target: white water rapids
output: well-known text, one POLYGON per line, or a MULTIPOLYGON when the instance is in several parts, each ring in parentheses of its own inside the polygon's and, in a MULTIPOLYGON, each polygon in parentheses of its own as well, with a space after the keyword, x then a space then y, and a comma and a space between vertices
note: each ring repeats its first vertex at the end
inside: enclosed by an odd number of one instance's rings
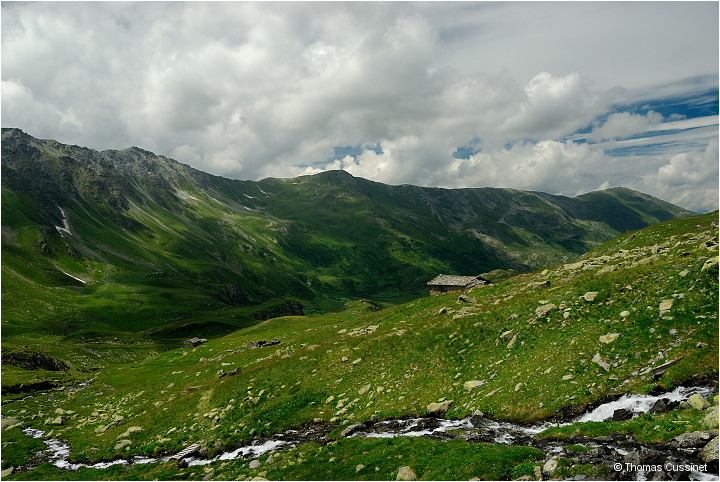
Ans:
MULTIPOLYGON (((700 387, 687 388, 681 387, 671 392, 653 396, 649 395, 627 394, 615 401, 604 404, 572 421, 561 424, 555 424, 548 422, 528 427, 482 418, 479 423, 471 417, 458 420, 452 420, 429 418, 419 418, 378 422, 368 428, 362 428, 350 436, 380 438, 438 436, 453 431, 479 431, 483 433, 487 442, 508 445, 516 443, 525 444, 535 435, 552 426, 567 425, 577 422, 602 421, 611 418, 616 409, 630 409, 635 416, 645 413, 659 400, 679 401, 687 399, 691 394, 698 393, 706 397, 714 392, 714 388, 700 387)), ((177 458, 177 455, 160 457, 137 456, 129 459, 121 459, 93 464, 73 463, 69 461, 70 449, 69 444, 57 439, 45 440, 46 448, 45 453, 50 463, 61 469, 76 470, 81 467, 101 469, 114 465, 141 464, 164 462, 177 458)), ((251 444, 230 450, 212 458, 204 458, 191 456, 179 457, 191 465, 206 465, 218 461, 239 459, 256 458, 271 451, 294 444, 283 435, 292 435, 298 431, 289 431, 284 434, 277 434, 265 440, 257 440, 251 444)), ((46 434, 41 430, 28 428, 23 431, 34 438, 41 438, 46 434)), ((705 473, 691 474, 693 480, 704 480, 705 473)), ((551 452, 560 451, 563 444, 550 448, 551 452)), ((622 449, 613 448, 622 456, 628 453, 622 449)))

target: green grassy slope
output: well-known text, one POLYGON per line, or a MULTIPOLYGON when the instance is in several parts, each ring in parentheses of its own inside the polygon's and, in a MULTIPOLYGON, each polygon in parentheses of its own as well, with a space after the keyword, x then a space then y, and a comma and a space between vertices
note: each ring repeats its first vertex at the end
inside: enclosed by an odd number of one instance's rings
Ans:
POLYGON ((619 188, 572 198, 504 189, 442 189, 387 185, 356 178, 340 170, 292 179, 267 179, 259 182, 235 181, 203 173, 167 158, 136 148, 101 152, 32 137, 16 129, 2 129, 2 350, 11 352, 25 346, 63 361, 71 368, 49 374, 42 371, 3 369, 3 389, 50 380, 56 384, 119 361, 138 360, 175 347, 188 336, 216 337, 280 314, 298 314, 297 299, 308 313, 328 312, 352 299, 369 298, 384 306, 415 298, 426 292, 425 282, 439 273, 477 274, 497 269, 524 271, 574 259, 588 249, 622 231, 691 213, 641 194, 619 188))
MULTIPOLYGON (((573 262, 511 278, 494 285, 477 288, 461 299, 455 294, 426 297, 376 312, 367 302, 352 302, 336 314, 277 318, 230 333, 193 348, 176 348, 125 365, 97 370, 89 388, 59 392, 5 407, 2 414, 19 417, 28 426, 41 428, 70 442, 75 461, 113 458, 118 438, 130 439, 122 454, 153 454, 176 451, 192 443, 200 443, 212 454, 261 434, 271 434, 315 420, 338 424, 334 434, 350 424, 367 420, 425 413, 428 403, 451 399, 448 417, 462 417, 478 410, 500 419, 527 422, 557 417, 611 394, 665 389, 705 377, 718 377, 718 212, 664 223, 616 237, 573 262), (60 425, 47 425, 47 417, 59 408, 72 411, 60 425), (652 368, 676 358, 681 360, 654 380, 652 368), (279 337, 279 344, 254 349, 247 343, 279 337), (143 428, 129 437, 122 435, 130 425, 143 428), (607 344, 600 338, 615 333, 619 335, 607 344), (115 427, 107 425, 116 416, 124 421, 115 427), (237 368, 237 375, 217 376, 237 368)), ((352 462, 359 451, 392 450, 368 441, 343 441, 343 457, 352 462)), ((226 478, 252 473, 245 464, 216 467, 226 478)), ((105 472, 91 471, 88 476, 122 478, 131 473, 116 468, 105 472)), ((273 470, 276 478, 304 477, 304 472, 273 470)), ((508 471, 531 455, 525 454, 502 466, 508 471)), ((320 448, 305 449, 324 464, 320 448)), ((338 479, 347 467, 323 476, 338 479)), ((384 474, 399 465, 393 462, 379 470, 384 474)), ((188 472, 184 476, 201 477, 203 472, 188 472)), ((158 466, 139 470, 160 471, 158 466)))

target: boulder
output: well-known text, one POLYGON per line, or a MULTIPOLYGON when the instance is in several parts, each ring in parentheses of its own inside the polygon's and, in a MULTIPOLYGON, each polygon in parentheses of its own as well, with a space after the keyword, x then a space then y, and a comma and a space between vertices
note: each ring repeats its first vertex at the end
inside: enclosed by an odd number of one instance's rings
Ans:
POLYGON ((0 424, 0 428, 3 430, 7 430, 7 429, 16 427, 21 423, 20 420, 14 417, 3 417, 1 420, 0 424))
POLYGON ((716 407, 706 415, 703 420, 702 425, 707 428, 711 429, 718 430, 719 426, 718 412, 718 408, 716 407))
POLYGON ((676 402, 672 402, 668 399, 658 399, 649 410, 648 413, 652 414, 659 413, 665 413, 677 407, 678 403, 676 402))
POLYGON ((617 422, 618 421, 622 421, 629 420, 633 417, 633 412, 630 410, 622 408, 618 409, 616 409, 613 413, 612 420, 617 422))
POLYGON ((131 440, 127 439, 122 439, 117 442, 114 448, 116 451, 121 449, 131 444, 131 440))
POLYGON ((607 372, 609 372, 610 368, 609 364, 603 361, 599 353, 596 353, 593 357, 591 361, 595 363, 602 368, 607 372))
POLYGON ((469 381, 466 381, 463 385, 465 389, 470 390, 482 386, 485 382, 485 380, 473 380, 469 381))
POLYGON ((701 394, 693 394, 688 398, 688 402, 691 407, 699 410, 703 410, 711 405, 709 403, 701 394))
POLYGON ((550 287, 552 283, 548 280, 544 280, 546 281, 533 281, 528 283, 528 287, 533 288, 539 288, 550 287))
POLYGON ((509 341, 513 336, 514 332, 513 330, 509 330, 504 332, 500 335, 500 338, 505 341, 509 341))
POLYGON ((718 453, 719 449, 718 438, 717 436, 708 443, 700 453, 699 456, 700 459, 707 463, 718 461, 718 453))
POLYGON ((588 302, 593 302, 599 294, 599 292, 589 291, 591 292, 586 292, 581 298, 588 302))
POLYGON ((671 309, 673 304, 673 300, 662 300, 659 306, 659 311, 660 315, 662 315, 670 312, 671 309))
POLYGON ((541 318, 542 318, 548 315, 550 311, 551 311, 557 308, 558 307, 554 304, 552 303, 548 303, 536 308, 535 313, 536 317, 541 318))
POLYGON ((417 476, 414 470, 409 466, 404 466, 399 468, 397 476, 395 480, 398 481, 413 481, 417 480, 417 476))
POLYGON ((184 346, 189 347, 195 347, 199 345, 208 341, 207 339, 194 337, 193 338, 186 340, 183 342, 184 346))
POLYGON ((363 427, 365 425, 360 423, 356 423, 347 427, 340 433, 339 438, 343 438, 348 436, 350 435, 359 428, 363 427))
POLYGON ((714 257, 709 259, 705 261, 704 265, 702 266, 701 271, 714 270, 718 270, 719 265, 720 261, 720 257, 716 256, 714 257))
POLYGON ((698 447, 702 447, 706 445, 710 439, 710 435, 705 432, 695 431, 697 432, 684 433, 677 436, 672 439, 671 443, 674 447, 687 448, 698 447))
POLYGON ((431 403, 426 407, 427 415, 431 417, 443 417, 450 407, 451 401, 442 401, 444 402, 431 403))
POLYGON ((48 419, 50 420, 49 424, 54 425, 63 425, 65 420, 64 417, 60 416, 59 416, 52 419, 48 419))
POLYGON ((618 339, 619 335, 619 333, 612 333, 604 335, 603 335, 598 338, 600 342, 605 344, 609 344, 613 342, 618 339))

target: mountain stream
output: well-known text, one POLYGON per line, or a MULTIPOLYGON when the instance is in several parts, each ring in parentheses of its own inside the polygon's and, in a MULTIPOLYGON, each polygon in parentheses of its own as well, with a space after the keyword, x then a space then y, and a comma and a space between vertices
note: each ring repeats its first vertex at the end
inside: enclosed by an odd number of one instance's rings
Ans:
MULTIPOLYGON (((498 421, 482 416, 472 416, 457 420, 426 417, 388 420, 358 427, 349 437, 426 437, 438 440, 464 439, 470 442, 533 446, 549 454, 561 454, 569 444, 583 445, 587 462, 628 465, 634 454, 651 452, 674 463, 694 468, 700 463, 683 452, 666 444, 655 446, 638 442, 629 436, 599 437, 595 439, 569 440, 535 439, 535 435, 550 427, 568 425, 576 422, 601 421, 612 418, 617 409, 630 410, 634 417, 647 413, 657 401, 674 402, 685 400, 696 392, 708 397, 717 390, 709 387, 679 387, 673 391, 655 396, 635 394, 627 394, 616 400, 599 406, 569 422, 559 424, 548 422, 527 427, 507 422, 498 421)), ((45 460, 61 469, 76 470, 81 467, 101 469, 116 465, 157 463, 177 460, 190 466, 205 465, 218 461, 255 458, 272 451, 295 446, 311 441, 322 442, 333 427, 322 424, 312 424, 299 430, 291 430, 253 441, 250 445, 238 447, 211 458, 197 456, 199 446, 193 445, 176 454, 160 457, 138 456, 91 464, 69 462, 70 448, 68 444, 58 439, 45 440, 46 449, 42 455, 45 460)), ((687 469, 686 475, 691 480, 718 480, 718 474, 687 469)), ((28 428, 23 431, 34 438, 42 438, 45 433, 41 430, 28 428)), ((634 470, 634 480, 645 480, 643 471, 634 470)), ((627 474, 610 476, 615 479, 630 480, 627 474)))

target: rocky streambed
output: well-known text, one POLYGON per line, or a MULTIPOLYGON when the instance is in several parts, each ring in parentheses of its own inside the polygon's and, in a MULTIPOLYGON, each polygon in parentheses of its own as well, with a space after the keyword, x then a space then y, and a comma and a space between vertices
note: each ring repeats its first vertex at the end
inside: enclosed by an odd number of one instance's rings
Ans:
MULTIPOLYGON (((560 460, 570 460, 575 464, 609 467, 604 478, 611 480, 718 480, 718 429, 683 434, 664 444, 644 444, 627 435, 613 434, 593 438, 574 436, 568 439, 539 438, 535 436, 550 427, 578 422, 599 421, 621 417, 625 419, 646 413, 660 404, 670 408, 698 393, 703 400, 716 392, 716 388, 706 387, 681 388, 656 396, 629 394, 608 403, 603 404, 571 421, 558 424, 549 422, 530 426, 524 426, 496 420, 479 414, 457 420, 434 417, 419 417, 367 422, 346 428, 341 437, 424 437, 440 440, 463 439, 473 443, 532 446, 545 452, 547 456, 542 469, 538 468, 536 477, 552 478, 560 460)), ((254 440, 251 444, 238 447, 211 458, 199 456, 200 445, 192 445, 177 454, 155 457, 138 456, 91 464, 69 462, 70 446, 57 438, 45 440, 46 449, 36 458, 45 460, 62 469, 75 470, 81 467, 101 469, 116 465, 159 463, 174 460, 181 466, 204 465, 219 461, 238 459, 253 459, 250 468, 259 467, 261 455, 310 442, 325 443, 329 434, 336 426, 323 423, 312 423, 297 429, 254 440)), ((28 428, 24 433, 39 439, 44 436, 44 431, 28 428)))

